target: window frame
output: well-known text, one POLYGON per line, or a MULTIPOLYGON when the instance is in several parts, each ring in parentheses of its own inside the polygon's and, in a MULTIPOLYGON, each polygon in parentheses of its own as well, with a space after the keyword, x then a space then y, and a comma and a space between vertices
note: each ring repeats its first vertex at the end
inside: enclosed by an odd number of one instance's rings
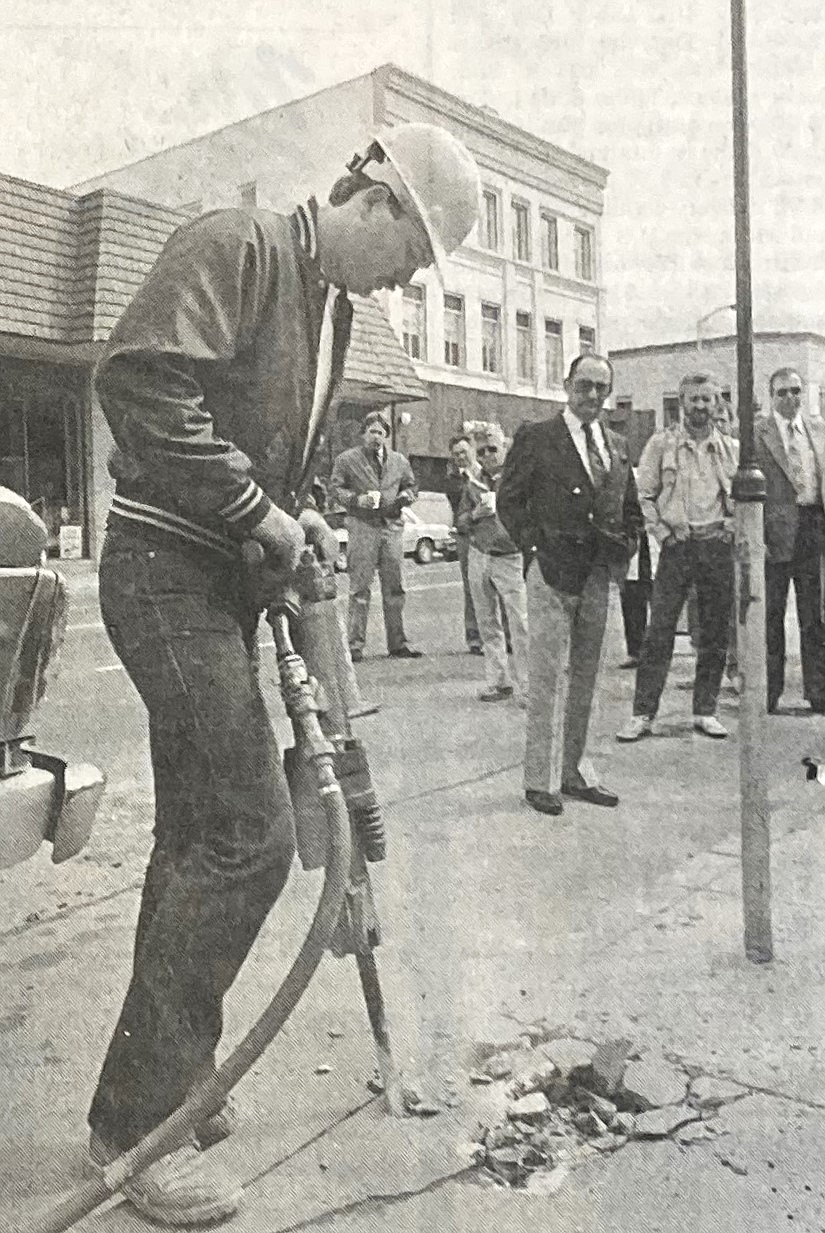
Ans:
POLYGON ((466 308, 464 295, 445 291, 443 295, 444 320, 445 324, 443 333, 444 349, 444 363, 445 367, 460 369, 466 368, 466 308), (458 321, 458 337, 457 344, 447 337, 446 323, 449 315, 451 319, 458 321), (447 358, 447 348, 451 345, 457 345, 457 361, 453 362, 447 358), (448 308, 447 300, 455 300, 459 306, 458 310, 448 308))
POLYGON ((535 380, 535 348, 533 334, 533 313, 526 310, 515 310, 516 347, 516 381, 522 384, 532 384, 535 380), (529 373, 521 372, 521 351, 518 343, 525 340, 527 344, 527 354, 529 358, 529 373), (526 324, 520 324, 519 318, 526 318, 526 324))
POLYGON ((503 376, 504 362, 504 356, 502 322, 502 306, 491 301, 481 301, 480 307, 481 319, 481 350, 482 372, 492 375, 503 376), (485 335, 485 322, 495 322, 496 366, 491 367, 485 363, 485 355, 489 350, 485 335), (494 312, 495 316, 485 314, 485 309, 494 312))
POLYGON ((511 200, 512 244, 512 254, 513 260, 522 264, 529 264, 531 260, 532 248, 531 225, 531 212, 529 202, 514 196, 511 200), (519 242, 520 230, 517 222, 520 217, 524 217, 525 225, 524 235, 526 255, 522 256, 519 251, 519 242))
POLYGON ((548 209, 541 209, 540 213, 541 229, 541 256, 542 268, 547 271, 559 272, 559 253, 558 216, 548 209), (550 254, 550 244, 544 242, 549 235, 547 226, 548 222, 553 224, 553 250, 550 254))
POLYGON ((564 353, 563 322, 555 318, 544 317, 545 358, 545 380, 548 387, 555 388, 562 388, 564 380, 564 353), (549 367, 549 354, 547 342, 549 337, 558 338, 558 380, 551 379, 549 367), (557 326, 558 330, 548 330, 549 325, 557 326))
POLYGON ((479 224, 479 245, 482 250, 489 252, 499 253, 501 249, 502 228, 501 223, 501 194, 494 188, 487 186, 482 186, 482 214, 479 224), (487 224, 489 215, 487 209, 488 200, 491 200, 494 208, 495 244, 490 244, 487 224))
POLYGON ((597 353, 597 336, 595 327, 587 324, 579 324, 578 329, 578 355, 597 353), (592 340, 586 342, 583 335, 586 332, 592 335, 592 340))
POLYGON ((426 285, 419 283, 410 283, 402 289, 402 324, 401 337, 402 346, 410 361, 427 362, 428 351, 427 338, 427 290, 426 285), (406 328, 407 322, 405 318, 405 306, 412 303, 417 304, 419 333, 415 334, 409 333, 406 328), (414 354, 412 343, 414 338, 419 340, 419 355, 414 354))
POLYGON ((595 234, 593 228, 577 222, 574 226, 574 249, 575 271, 576 277, 583 281, 591 283, 595 281, 595 234), (586 251, 587 261, 584 260, 585 250, 584 246, 579 241, 586 241, 586 251))

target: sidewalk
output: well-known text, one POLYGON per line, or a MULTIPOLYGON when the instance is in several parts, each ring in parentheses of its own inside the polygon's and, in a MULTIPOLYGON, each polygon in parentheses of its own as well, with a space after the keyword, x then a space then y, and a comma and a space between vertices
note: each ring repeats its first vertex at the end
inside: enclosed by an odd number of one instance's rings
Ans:
MULTIPOLYGON (((632 747, 616 746, 612 733, 629 711, 631 675, 608 669, 594 736, 596 760, 623 798, 618 811, 572 806, 552 825, 521 805, 520 770, 523 716, 512 707, 485 709, 475 701, 477 664, 466 656, 446 653, 388 669, 385 660, 366 661, 359 673, 365 694, 382 696, 382 713, 360 724, 384 803, 392 857, 373 874, 386 939, 378 954, 399 1062, 440 1098, 454 1086, 459 1102, 432 1119, 388 1120, 364 1086, 374 1064, 353 964, 328 960, 273 1049, 240 1088, 244 1122, 237 1136, 214 1151, 242 1169, 247 1206, 228 1227, 241 1233, 273 1233, 316 1225, 354 1233, 547 1229, 568 1233, 664 1233, 825 1228, 820 1164, 825 1143, 825 1006, 821 997, 825 927, 825 793, 804 780, 799 758, 823 748, 825 721, 780 718, 771 721, 775 962, 761 968, 744 960, 739 887, 736 739, 716 744, 691 736, 686 695, 669 687, 659 736, 632 747), (501 1111, 501 1086, 471 1088, 467 1076, 476 1043, 514 1041, 521 1027, 542 1018, 565 1034, 597 1041, 627 1036, 640 1051, 658 1048, 705 1074, 731 1077, 750 1093, 718 1114, 719 1143, 631 1143, 608 1158, 594 1156, 572 1173, 558 1195, 539 1199, 485 1185, 466 1167, 473 1128, 501 1111)), ((0 1149, 2 1227, 28 1219, 78 1180, 86 1103, 127 975, 137 899, 132 866, 106 897, 7 934, 2 949, 2 1084, 8 1111, 0 1149)), ((299 944, 318 890, 317 876, 295 873, 228 1002, 226 1040, 234 1041, 262 1008, 299 944)), ((133 1233, 150 1227, 118 1203, 77 1226, 92 1233, 133 1233)), ((736 704, 728 699, 722 716, 736 730, 736 704)), ((73 869, 67 896, 89 870, 73 869)), ((685 676, 692 661, 676 659, 675 674, 685 676)))

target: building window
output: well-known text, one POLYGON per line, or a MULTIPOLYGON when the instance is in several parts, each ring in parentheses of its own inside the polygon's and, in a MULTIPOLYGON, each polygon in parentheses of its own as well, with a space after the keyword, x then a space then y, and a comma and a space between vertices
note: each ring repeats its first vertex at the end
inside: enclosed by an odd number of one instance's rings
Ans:
POLYGON ((593 281, 594 276, 593 269, 593 234, 591 230, 576 226, 575 231, 575 273, 578 278, 587 281, 593 281))
POLYGON ((414 360, 427 360, 426 333, 426 306, 425 287, 410 283, 403 291, 402 308, 403 312, 402 341, 404 349, 409 357, 414 360))
POLYGON ((530 313, 524 312, 516 312, 516 374, 518 380, 528 382, 533 380, 534 371, 533 358, 533 344, 532 317, 530 313))
POLYGON ((596 351, 596 333, 594 327, 584 326, 579 326, 579 353, 582 355, 596 351))
POLYGON ((564 373, 562 323, 556 320, 545 319, 545 348, 546 382, 548 386, 561 386, 564 379, 564 373))
POLYGON ((482 330, 482 368, 484 372, 493 373, 500 373, 502 369, 501 324, 501 311, 499 306, 483 302, 481 306, 482 330))
POLYGON ((494 190, 484 189, 483 194, 483 201, 479 237, 481 247, 493 251, 499 251, 499 196, 494 190))
POLYGON ((465 367, 464 322, 464 302, 462 297, 454 294, 444 294, 444 362, 447 366, 456 367, 465 367))
POLYGON ((680 416, 680 407, 678 394, 667 394, 663 396, 663 422, 665 427, 678 423, 680 416))
POLYGON ((242 208, 254 208, 257 204, 257 185, 254 180, 240 186, 240 204, 242 208))
POLYGON ((544 269, 558 270, 558 225, 556 217, 542 212, 541 222, 542 265, 544 269))
POLYGON ((515 261, 530 262, 530 241, 529 206, 525 203, 513 200, 512 205, 513 246, 513 254, 515 261))

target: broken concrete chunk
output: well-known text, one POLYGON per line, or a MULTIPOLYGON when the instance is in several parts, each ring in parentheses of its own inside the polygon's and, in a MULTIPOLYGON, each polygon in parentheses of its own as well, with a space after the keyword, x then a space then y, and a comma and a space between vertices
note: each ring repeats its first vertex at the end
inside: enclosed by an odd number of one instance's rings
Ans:
POLYGON ((327 1063, 319 1063, 315 1068, 315 1073, 319 1075, 326 1075, 332 1073, 333 1067, 327 1063))
POLYGON ((593 1112, 587 1110, 578 1113, 574 1115, 574 1123, 579 1130, 583 1133, 591 1137, 600 1137, 607 1133, 607 1128, 604 1122, 593 1112))
POLYGON ((551 1196, 557 1194, 569 1175, 569 1168, 565 1165, 561 1164, 549 1171, 540 1170, 531 1174, 526 1183, 522 1193, 532 1196, 551 1196))
POLYGON ((569 1076, 571 1072, 584 1070, 589 1066, 596 1051, 596 1046, 590 1042, 568 1038, 554 1039, 541 1046, 540 1052, 555 1064, 562 1075, 569 1076))
POLYGON ((507 1114, 511 1121, 523 1121, 529 1123, 536 1122, 546 1115, 550 1109, 549 1102, 542 1092, 534 1092, 515 1100, 508 1106, 507 1114))
POLYGON ((577 1102, 597 1115, 606 1125, 610 1126, 617 1113, 617 1106, 613 1101, 582 1088, 577 1088, 574 1094, 577 1102))
POLYGON ((534 1092, 542 1091, 546 1092, 549 1086, 561 1078, 560 1073, 555 1063, 548 1059, 536 1069, 530 1072, 519 1074, 512 1084, 512 1093, 514 1097, 524 1096, 534 1092))
POLYGON ((715 1131, 705 1122, 699 1121, 687 1125, 681 1130, 677 1132, 676 1136, 679 1143, 684 1146, 690 1146, 697 1143, 714 1142, 718 1141, 718 1137, 715 1131))
POLYGON ((637 1139, 652 1138, 666 1138, 675 1131, 692 1122, 699 1120, 699 1115, 695 1112, 688 1109, 671 1106, 640 1113, 636 1116, 633 1137, 637 1139))
POLYGON ((748 1089, 728 1081, 716 1079, 709 1076, 700 1076, 691 1082, 689 1094, 689 1101, 694 1107, 704 1110, 716 1109, 740 1099, 748 1095, 748 1089))
POLYGON ((493 1055, 486 1060, 481 1068, 482 1072, 488 1075, 494 1080, 498 1080, 510 1077, 513 1072, 513 1065, 511 1057, 506 1052, 493 1055))
POLYGON ((632 1113, 618 1111, 610 1124, 610 1128, 613 1133, 617 1135, 621 1135, 632 1136, 634 1132, 636 1119, 632 1113))
POLYGON ((684 1073, 677 1070, 661 1056, 651 1056, 627 1065, 622 1084, 621 1103, 633 1111, 643 1111, 681 1103, 685 1099, 687 1083, 684 1073))
POLYGON ((632 1046, 630 1041, 623 1039, 601 1043, 592 1058, 592 1082, 590 1086, 596 1094, 609 1098, 613 1097, 622 1085, 627 1065, 627 1058, 632 1046))

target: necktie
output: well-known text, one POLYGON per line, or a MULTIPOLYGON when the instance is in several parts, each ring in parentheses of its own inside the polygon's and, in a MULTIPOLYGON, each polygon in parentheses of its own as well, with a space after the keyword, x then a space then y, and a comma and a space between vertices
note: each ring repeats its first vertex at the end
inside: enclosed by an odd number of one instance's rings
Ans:
POLYGON ((383 451, 380 449, 374 453, 374 465, 380 482, 382 477, 383 465, 383 451))
POLYGON ((792 421, 788 425, 788 452, 792 481, 797 492, 801 494, 805 485, 805 477, 800 438, 801 429, 799 425, 792 421))
POLYGON ((593 482, 595 488, 601 488, 605 482, 607 471, 601 454, 596 444, 592 425, 588 423, 582 423, 593 482))

